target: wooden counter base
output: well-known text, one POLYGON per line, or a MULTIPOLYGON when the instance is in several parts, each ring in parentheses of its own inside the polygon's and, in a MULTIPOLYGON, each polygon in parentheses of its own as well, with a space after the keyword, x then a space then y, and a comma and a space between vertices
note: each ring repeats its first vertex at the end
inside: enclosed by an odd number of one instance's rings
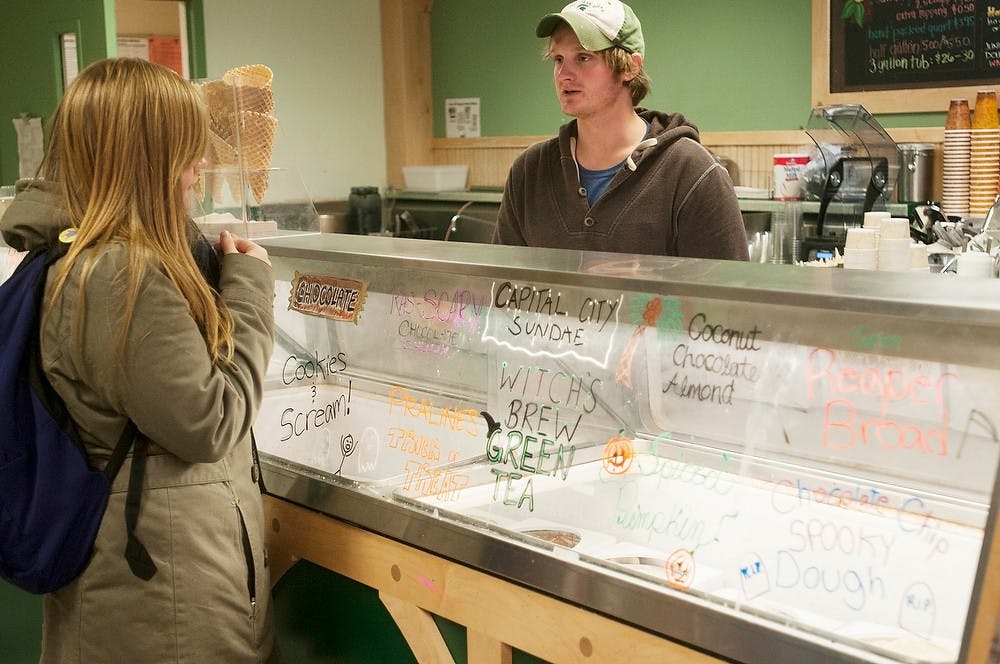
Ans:
POLYGON ((473 569, 361 529, 272 496, 265 496, 266 538, 273 583, 277 581, 297 560, 307 560, 375 589, 420 663, 452 663, 452 658, 430 614, 435 614, 467 628, 469 662, 473 664, 510 664, 513 647, 551 662, 581 661, 590 662, 668 661, 679 664, 699 664, 722 661, 665 639, 473 569))

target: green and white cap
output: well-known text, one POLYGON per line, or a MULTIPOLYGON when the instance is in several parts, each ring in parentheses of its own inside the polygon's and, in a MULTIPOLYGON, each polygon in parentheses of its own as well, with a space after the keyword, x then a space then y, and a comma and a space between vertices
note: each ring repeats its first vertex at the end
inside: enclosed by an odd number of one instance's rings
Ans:
POLYGON ((585 49, 596 52, 615 46, 619 46, 632 53, 644 54, 644 41, 639 20, 629 6, 617 0, 577 0, 565 6, 561 12, 547 15, 541 19, 536 29, 536 36, 542 38, 551 36, 561 22, 565 22, 570 26, 585 49))

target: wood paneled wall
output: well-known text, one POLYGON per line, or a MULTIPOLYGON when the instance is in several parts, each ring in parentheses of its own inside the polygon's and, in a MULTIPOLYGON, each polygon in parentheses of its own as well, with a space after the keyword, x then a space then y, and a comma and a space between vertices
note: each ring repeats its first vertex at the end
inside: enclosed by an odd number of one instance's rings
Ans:
MULTIPOLYGON (((773 154, 800 151, 812 144, 808 135, 802 130, 785 131, 709 132, 702 133, 702 143, 725 162, 733 175, 735 184, 752 187, 770 188, 773 169, 773 154)), ((441 165, 454 164, 469 164, 469 185, 475 187, 503 187, 511 163, 525 149, 534 143, 549 138, 545 136, 524 136, 520 137, 492 137, 468 139, 453 139, 437 138, 432 141, 433 163, 441 165)), ((930 143, 935 145, 935 196, 940 196, 943 132, 943 128, 904 128, 887 130, 897 143, 930 143)))
POLYGON ((388 185, 401 189, 404 185, 402 167, 408 165, 424 165, 432 162, 431 145, 433 134, 433 111, 432 107, 430 22, 433 0, 380 0, 383 73, 384 119, 386 147, 386 173, 388 185))

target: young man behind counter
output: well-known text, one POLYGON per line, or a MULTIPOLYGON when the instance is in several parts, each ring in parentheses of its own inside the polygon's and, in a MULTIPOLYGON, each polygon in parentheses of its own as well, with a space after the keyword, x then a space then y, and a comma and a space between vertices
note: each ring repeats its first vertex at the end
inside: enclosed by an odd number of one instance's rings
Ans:
POLYGON ((649 92, 651 82, 643 70, 644 42, 640 22, 629 6, 615 0, 578 0, 541 19, 535 35, 549 39, 545 55, 552 61, 554 86, 563 113, 576 118, 560 128, 558 137, 531 146, 515 160, 508 175, 493 241, 500 244, 740 260, 748 260, 747 239, 739 206, 728 173, 700 143, 698 129, 678 113, 670 114, 636 107, 649 92))

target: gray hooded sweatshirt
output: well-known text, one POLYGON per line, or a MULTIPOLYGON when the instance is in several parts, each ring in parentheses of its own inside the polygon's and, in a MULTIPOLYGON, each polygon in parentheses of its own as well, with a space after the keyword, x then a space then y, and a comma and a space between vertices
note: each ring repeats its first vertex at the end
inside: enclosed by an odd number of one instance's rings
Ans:
POLYGON ((748 260, 747 239, 738 202, 727 172, 700 143, 697 129, 682 116, 636 108, 638 115, 650 124, 649 132, 613 179, 604 193, 591 208, 581 184, 574 154, 577 131, 576 119, 562 126, 558 137, 530 146, 512 165, 505 188, 494 243, 513 245, 736 260, 748 260))

